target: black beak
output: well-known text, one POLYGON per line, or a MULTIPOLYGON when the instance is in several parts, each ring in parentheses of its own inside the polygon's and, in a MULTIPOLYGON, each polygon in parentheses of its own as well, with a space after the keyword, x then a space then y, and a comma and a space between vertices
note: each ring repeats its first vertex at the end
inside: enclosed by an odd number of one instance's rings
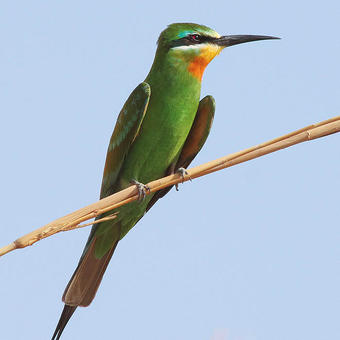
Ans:
POLYGON ((262 40, 275 39, 279 39, 281 38, 271 36, 251 35, 229 35, 225 36, 221 36, 221 37, 217 39, 213 42, 220 46, 226 47, 234 45, 248 42, 262 40))

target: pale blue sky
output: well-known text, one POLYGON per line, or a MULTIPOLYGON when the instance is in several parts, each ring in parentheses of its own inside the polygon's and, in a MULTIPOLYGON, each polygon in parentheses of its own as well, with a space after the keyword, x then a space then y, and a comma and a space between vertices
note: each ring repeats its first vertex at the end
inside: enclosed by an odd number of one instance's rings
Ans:
MULTIPOLYGON (((340 46, 339 29, 340 5, 338 1, 175 1, 166 2, 149 1, 117 3, 113 1, 3 1, 0 10, 1 51, 0 56, 0 105, 2 118, 1 149, 1 205, 2 209, 0 243, 4 245, 21 235, 69 212, 97 200, 107 145, 119 110, 132 89, 145 78, 153 59, 159 32, 172 22, 195 22, 210 26, 222 34, 264 34, 280 36, 283 40, 252 43, 228 48, 208 66, 203 80, 202 95, 213 94, 217 104, 216 117, 208 142, 194 163, 196 165, 340 114, 340 46)), ((64 332, 62 339, 261 340, 339 339, 339 197, 340 183, 339 134, 281 151, 183 185, 179 193, 172 192, 150 211, 119 245, 95 300, 91 306, 77 311, 64 332)), ((47 340, 52 334, 62 309, 61 295, 76 265, 90 228, 57 235, 28 248, 14 252, 1 259, 1 317, 0 338, 7 340, 47 340)))

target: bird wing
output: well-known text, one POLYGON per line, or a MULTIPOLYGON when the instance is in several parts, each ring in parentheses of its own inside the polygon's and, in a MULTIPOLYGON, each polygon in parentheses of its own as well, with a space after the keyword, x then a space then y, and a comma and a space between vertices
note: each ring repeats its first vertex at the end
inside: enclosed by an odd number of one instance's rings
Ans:
MULTIPOLYGON (((114 189, 116 181, 125 158, 133 141, 137 135, 146 112, 151 92, 150 87, 147 83, 143 82, 136 87, 125 103, 118 117, 108 148, 104 171, 100 197, 102 198, 111 194, 114 189)), ((94 246, 95 232, 100 225, 100 223, 93 226, 77 268, 64 292, 63 299, 66 304, 73 305, 84 305, 89 304, 93 297, 115 248, 113 242, 110 251, 100 258, 95 257, 94 246), (91 290, 90 298, 85 298, 88 294, 91 290)), ((109 239, 119 241, 119 228, 113 228, 109 239)))
MULTIPOLYGON (((205 143, 208 136, 209 135, 213 120, 215 111, 215 99, 211 96, 206 96, 200 101, 194 121, 180 154, 176 162, 170 165, 167 172, 167 175, 173 174, 177 170, 182 167, 187 168, 199 152, 205 143)), ((171 190, 172 186, 156 192, 150 201, 147 207, 146 211, 148 211, 159 199, 165 195, 171 190)))
MULTIPOLYGON (((102 198, 107 196, 114 192, 115 185, 126 156, 132 143, 137 136, 144 117, 146 113, 151 93, 150 85, 144 82, 136 87, 125 103, 118 117, 109 145, 106 159, 100 197, 102 198)), ((95 231, 99 224, 93 226, 86 245, 77 267, 66 288, 63 295, 63 300, 65 303, 64 309, 52 338, 56 340, 60 338, 62 332, 78 305, 85 306, 90 304, 95 295, 104 273, 116 247, 119 239, 119 226, 112 228, 112 232, 116 235, 110 235, 113 243, 108 252, 99 258, 95 256, 95 231)))
POLYGON ((175 167, 176 171, 180 167, 187 168, 199 152, 205 143, 210 132, 213 121, 215 110, 215 99, 211 96, 206 96, 200 101, 196 116, 191 129, 183 147, 175 167))
POLYGON ((141 125, 147 109, 151 93, 151 87, 145 82, 141 82, 131 94, 125 103, 118 117, 108 148, 104 170, 103 179, 101 189, 100 197, 103 198, 113 193, 114 189, 114 185, 118 177, 120 171, 130 147, 137 135, 141 125))

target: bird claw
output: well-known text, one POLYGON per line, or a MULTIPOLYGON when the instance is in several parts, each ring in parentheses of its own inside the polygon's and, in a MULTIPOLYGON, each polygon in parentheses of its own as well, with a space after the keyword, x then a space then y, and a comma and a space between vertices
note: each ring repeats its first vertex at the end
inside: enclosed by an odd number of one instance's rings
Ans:
MULTIPOLYGON (((191 176, 190 178, 189 174, 185 168, 181 167, 177 169, 176 173, 177 173, 181 176, 182 180, 182 184, 184 181, 185 176, 189 176, 189 180, 192 181, 191 176)), ((175 185, 176 191, 179 191, 178 184, 177 182, 175 185)))
POLYGON ((131 179, 131 184, 136 185, 138 192, 138 201, 143 201, 145 198, 147 192, 150 192, 150 187, 133 179, 132 181, 131 179))

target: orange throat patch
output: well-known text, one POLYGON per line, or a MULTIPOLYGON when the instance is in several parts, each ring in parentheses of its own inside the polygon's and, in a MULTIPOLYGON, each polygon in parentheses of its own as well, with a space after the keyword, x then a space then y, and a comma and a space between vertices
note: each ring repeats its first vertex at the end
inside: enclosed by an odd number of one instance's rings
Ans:
POLYGON ((201 81, 204 71, 206 67, 214 57, 218 55, 221 52, 222 48, 218 46, 212 45, 208 45, 200 50, 201 54, 197 56, 189 63, 188 67, 188 71, 196 78, 200 81, 201 81))

